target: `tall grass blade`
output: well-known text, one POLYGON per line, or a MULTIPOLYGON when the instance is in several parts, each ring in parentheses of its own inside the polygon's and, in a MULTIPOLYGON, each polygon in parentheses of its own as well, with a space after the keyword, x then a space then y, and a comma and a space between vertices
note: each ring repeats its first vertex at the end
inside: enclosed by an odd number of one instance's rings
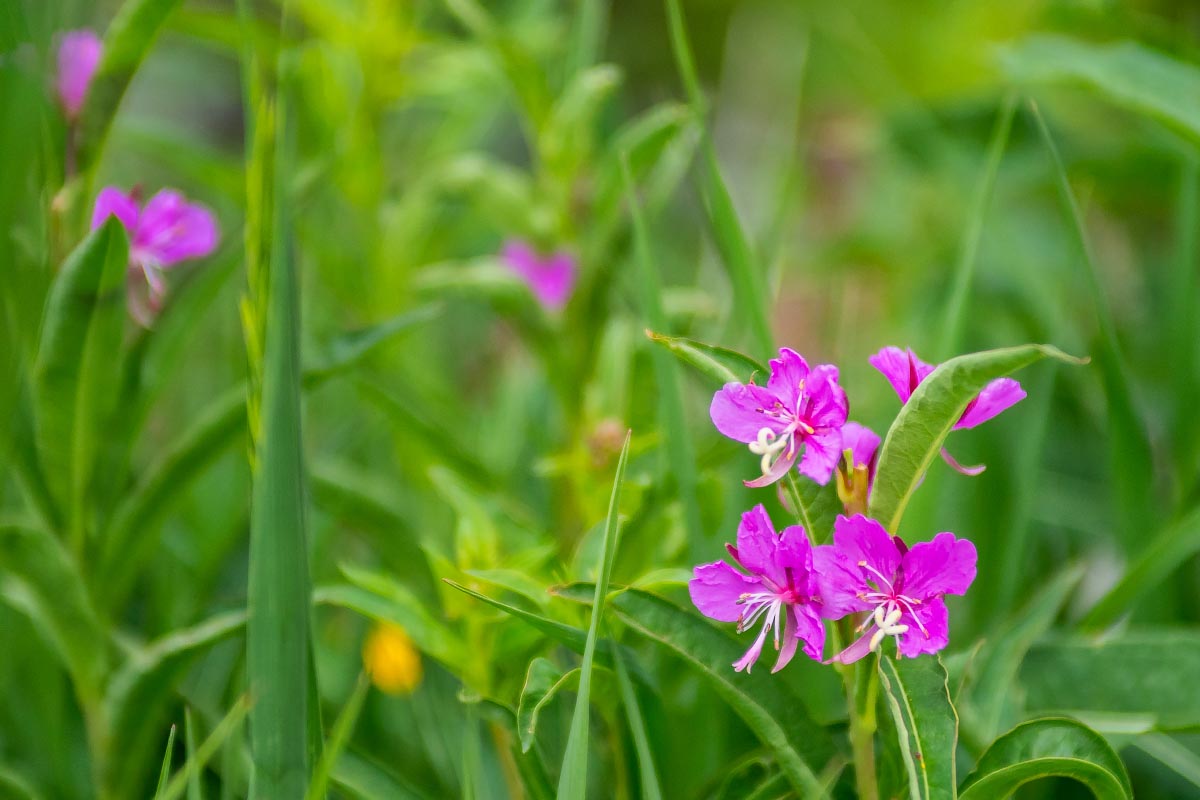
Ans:
MULTIPOLYGON (((186 757, 188 762, 195 758, 196 753, 195 726, 190 707, 185 707, 185 747, 186 757)), ((196 769, 187 770, 187 782, 186 796, 187 800, 203 800, 200 782, 200 770, 196 769)))
POLYGON ((161 800, 165 791, 170 775, 175 740, 177 728, 173 724, 170 729, 161 767, 154 797, 157 800, 161 800))
POLYGON ((314 772, 312 780, 305 800, 320 800, 325 797, 334 767, 347 745, 359 717, 371 683, 369 677, 364 673, 359 677, 354 690, 335 722, 314 772))
POLYGON ((195 752, 170 782, 162 796, 162 800, 179 800, 187 790, 194 774, 200 774, 214 755, 219 751, 228 738, 234 735, 251 709, 251 700, 243 695, 235 703, 228 713, 217 725, 206 739, 196 748, 195 752))
POLYGON ((613 658, 618 685, 634 745, 638 766, 641 791, 640 796, 645 800, 661 800, 662 796, 658 774, 635 686, 631 680, 623 658, 619 650, 615 650, 613 658))
POLYGON ((627 463, 631 433, 627 432, 617 466, 606 520, 601 559, 598 570, 592 611, 582 663, 578 695, 569 733, 557 793, 558 800, 582 800, 586 798, 590 712, 590 690, 597 644, 612 567, 617 549, 619 534, 619 504, 627 463))

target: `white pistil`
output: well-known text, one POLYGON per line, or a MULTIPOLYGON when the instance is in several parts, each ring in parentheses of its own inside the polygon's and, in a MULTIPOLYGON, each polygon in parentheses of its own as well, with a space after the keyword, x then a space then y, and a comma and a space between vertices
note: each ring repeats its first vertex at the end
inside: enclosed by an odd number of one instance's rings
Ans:
POLYGON ((769 473, 773 462, 788 445, 792 438, 791 432, 777 438, 776 434, 768 427, 763 427, 758 431, 757 440, 748 444, 751 453, 761 456, 760 465, 761 470, 764 475, 769 473))
POLYGON ((877 651, 884 638, 888 635, 898 637, 910 630, 907 624, 898 624, 903 611, 893 603, 882 603, 874 609, 873 620, 877 629, 870 639, 869 648, 872 652, 877 651), (885 605, 888 609, 885 613, 885 605))

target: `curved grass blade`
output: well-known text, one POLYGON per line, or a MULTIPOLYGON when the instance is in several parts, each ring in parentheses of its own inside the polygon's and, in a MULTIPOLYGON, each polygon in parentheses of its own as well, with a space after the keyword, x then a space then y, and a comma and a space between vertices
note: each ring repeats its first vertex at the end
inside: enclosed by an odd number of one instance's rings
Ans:
POLYGON ((945 439, 972 399, 991 381, 1047 357, 1071 363, 1086 363, 1065 354, 1052 346, 1033 344, 963 355, 944 362, 919 384, 908 401, 900 410, 881 447, 875 482, 870 499, 869 516, 879 520, 895 535, 910 498, 932 462, 936 459, 945 439))
POLYGON ((78 144, 78 163, 80 173, 87 174, 98 158, 124 94, 137 69, 148 53, 168 16, 180 4, 181 0, 126 0, 110 24, 104 38, 102 56, 93 79, 90 84, 81 114, 78 144))
POLYGON ((321 800, 325 797, 334 766, 338 761, 348 742, 363 706, 371 683, 367 674, 363 673, 359 677, 354 690, 337 719, 326 743, 316 768, 305 800, 321 800))
POLYGON ((960 795, 961 800, 988 800, 1008 796, 1023 784, 1050 776, 1071 778, 1085 785, 1098 800, 1131 800, 1133 795, 1124 764, 1102 736, 1079 722, 1065 718, 1046 718, 1023 723, 995 741, 979 760, 974 771, 964 781, 960 795))
POLYGON ((898 733, 900 749, 909 777, 909 797, 915 800, 954 799, 956 795, 955 753, 957 744, 958 717, 949 697, 946 672, 937 656, 893 659, 885 655, 879 659, 879 674, 898 733))
POLYGON ((591 615, 583 657, 576 704, 567 741, 557 794, 558 800, 582 800, 586 797, 590 704, 590 693, 597 643, 612 569, 619 541, 619 517, 620 499, 628 458, 631 432, 627 432, 617 465, 609 505, 591 615))

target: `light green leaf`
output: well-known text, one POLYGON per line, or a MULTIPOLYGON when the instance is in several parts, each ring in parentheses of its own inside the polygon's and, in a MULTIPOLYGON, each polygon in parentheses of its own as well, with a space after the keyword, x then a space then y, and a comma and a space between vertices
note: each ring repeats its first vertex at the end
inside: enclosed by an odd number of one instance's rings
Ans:
MULTIPOLYGON (((577 690, 582 673, 580 667, 564 672, 546 659, 538 657, 531 661, 521 693, 516 714, 516 724, 522 752, 527 754, 533 745, 540 711, 562 690, 572 691, 577 690)), ((609 676, 608 670, 602 668, 595 674, 599 676, 609 676)))
POLYGON ((1132 800, 1132 791, 1124 765, 1102 736, 1076 721, 1064 718, 1046 718, 1023 723, 995 741, 979 760, 974 770, 962 784, 961 800, 990 800, 1008 796, 1025 783, 1052 776, 1071 778, 1085 785, 1098 800, 1132 800))
POLYGON ((1048 345, 1025 345, 964 355, 945 361, 919 384, 899 413, 881 446, 876 476, 870 499, 869 516, 880 521, 891 533, 896 533, 902 516, 913 493, 939 452, 945 439, 972 399, 990 382, 1046 357, 1073 363, 1083 363, 1048 345))
POLYGON ((619 542, 619 516, 621 491, 624 481, 632 432, 628 431, 618 460, 606 518, 605 530, 590 620, 582 662, 578 693, 564 755, 557 795, 559 800, 582 800, 586 797, 587 779, 590 705, 591 701, 590 690, 598 639, 611 573, 619 542))
POLYGON ((955 799, 957 783, 955 765, 958 725, 958 718, 949 696, 946 672, 937 656, 893 659, 885 655, 879 659, 879 676, 898 732, 900 749, 909 779, 909 796, 914 800, 955 799))
POLYGON ((682 337, 674 337, 647 330, 646 335, 651 341, 667 349, 681 361, 694 369, 718 387, 730 382, 746 383, 757 377, 764 380, 769 374, 768 369, 756 360, 736 351, 682 337))

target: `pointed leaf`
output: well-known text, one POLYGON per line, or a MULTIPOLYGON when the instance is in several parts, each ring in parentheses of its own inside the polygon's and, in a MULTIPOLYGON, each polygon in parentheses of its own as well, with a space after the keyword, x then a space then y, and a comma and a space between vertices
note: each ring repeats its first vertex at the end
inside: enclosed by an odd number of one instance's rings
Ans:
POLYGON ((956 793, 955 753, 957 744, 958 718, 949 696, 946 672, 937 656, 893 659, 883 654, 879 661, 879 676, 898 732, 900 749, 909 779, 909 795, 912 800, 954 800, 956 793))

